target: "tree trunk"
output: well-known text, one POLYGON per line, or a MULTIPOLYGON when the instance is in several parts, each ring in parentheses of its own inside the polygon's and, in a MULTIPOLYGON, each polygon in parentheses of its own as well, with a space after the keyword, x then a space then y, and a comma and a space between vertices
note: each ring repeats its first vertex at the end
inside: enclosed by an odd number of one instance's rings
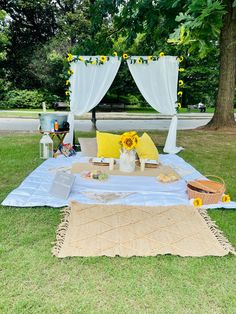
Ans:
POLYGON ((224 15, 223 25, 220 36, 220 70, 218 92, 216 103, 216 107, 213 118, 208 124, 205 128, 210 128, 215 129, 236 127, 236 124, 234 116, 234 97, 235 93, 236 73, 236 7, 233 8, 233 0, 227 0, 227 12, 225 16, 224 15))

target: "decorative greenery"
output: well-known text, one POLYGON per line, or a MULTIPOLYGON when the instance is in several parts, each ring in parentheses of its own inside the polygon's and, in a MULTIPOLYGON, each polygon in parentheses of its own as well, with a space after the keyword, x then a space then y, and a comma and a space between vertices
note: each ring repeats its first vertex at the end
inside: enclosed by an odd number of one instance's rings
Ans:
MULTIPOLYGON (((128 53, 123 53, 122 56, 118 56, 117 52, 114 52, 112 56, 106 56, 102 55, 97 57, 89 57, 89 59, 84 59, 84 57, 80 56, 75 56, 70 53, 69 52, 67 56, 67 60, 70 64, 70 62, 75 62, 80 61, 85 63, 85 65, 91 64, 92 65, 101 65, 108 61, 112 58, 115 57, 122 61, 130 60, 130 63, 133 64, 137 63, 138 64, 147 64, 153 61, 157 61, 160 57, 166 56, 164 52, 160 52, 159 56, 146 56, 148 57, 139 56, 135 57, 127 54, 128 53)), ((182 63, 182 58, 177 57, 180 63, 181 61, 182 63)), ((68 72, 68 74, 73 74, 70 72, 68 72)), ((183 71, 182 67, 180 71, 183 71)))

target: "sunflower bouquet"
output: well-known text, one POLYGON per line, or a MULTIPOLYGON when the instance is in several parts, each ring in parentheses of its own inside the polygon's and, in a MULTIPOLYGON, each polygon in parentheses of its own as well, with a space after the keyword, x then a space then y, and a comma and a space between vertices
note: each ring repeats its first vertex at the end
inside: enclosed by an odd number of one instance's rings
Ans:
POLYGON ((120 138, 120 143, 123 150, 128 150, 126 151, 134 150, 138 144, 139 142, 139 137, 135 131, 130 131, 122 134, 120 138))
POLYGON ((121 135, 120 140, 121 149, 120 162, 120 170, 126 172, 130 172, 134 171, 135 167, 135 163, 136 155, 135 149, 139 142, 139 138, 136 132, 134 131, 129 131, 131 132, 126 132, 121 135))

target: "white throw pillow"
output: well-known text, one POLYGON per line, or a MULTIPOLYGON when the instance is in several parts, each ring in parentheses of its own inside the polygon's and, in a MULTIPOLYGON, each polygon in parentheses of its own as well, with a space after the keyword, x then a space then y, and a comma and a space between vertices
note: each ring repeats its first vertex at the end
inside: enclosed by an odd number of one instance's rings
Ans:
POLYGON ((82 156, 95 157, 97 156, 97 143, 96 138, 78 138, 80 145, 82 156))

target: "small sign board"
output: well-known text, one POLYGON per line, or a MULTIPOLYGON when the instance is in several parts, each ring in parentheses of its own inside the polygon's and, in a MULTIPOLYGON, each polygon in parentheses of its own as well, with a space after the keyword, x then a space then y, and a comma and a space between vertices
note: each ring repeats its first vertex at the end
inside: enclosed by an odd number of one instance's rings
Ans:
POLYGON ((51 186, 49 193, 55 197, 66 199, 67 199, 71 191, 73 184, 75 180, 75 175, 66 173, 64 172, 57 172, 51 186))

